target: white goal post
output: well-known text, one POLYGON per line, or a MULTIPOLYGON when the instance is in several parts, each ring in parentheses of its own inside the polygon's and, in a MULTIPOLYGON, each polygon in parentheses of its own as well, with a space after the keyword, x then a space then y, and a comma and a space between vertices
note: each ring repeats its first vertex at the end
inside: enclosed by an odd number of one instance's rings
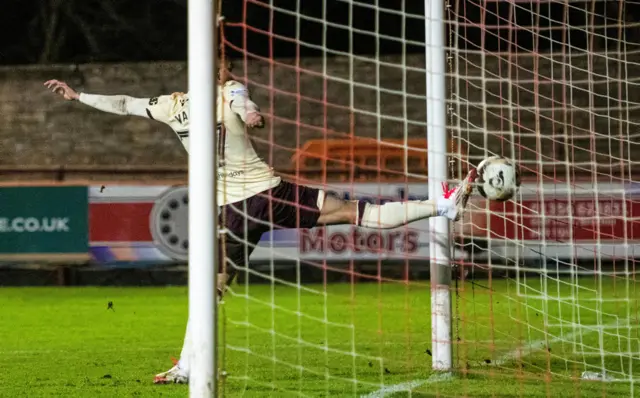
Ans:
POLYGON ((190 110, 189 187, 189 271, 188 279, 190 332, 192 341, 192 354, 189 378, 189 397, 194 398, 203 398, 216 396, 217 384, 216 348, 217 336, 217 320, 216 291, 218 240, 218 214, 216 202, 216 181, 214 168, 217 164, 216 135, 211 133, 216 131, 216 74, 217 38, 215 0, 188 0, 188 34, 189 42, 188 51, 190 110))
MULTIPOLYGON (((448 160, 447 103, 446 47, 445 28, 445 0, 424 0, 425 38, 426 109, 429 189, 429 198, 436 198, 443 195, 443 183, 448 184, 448 160)), ((430 238, 431 288, 431 308, 432 366, 435 371, 450 371, 453 366, 452 357, 451 310, 451 279, 452 271, 449 220, 444 217, 437 217, 430 220, 431 234, 430 238)))

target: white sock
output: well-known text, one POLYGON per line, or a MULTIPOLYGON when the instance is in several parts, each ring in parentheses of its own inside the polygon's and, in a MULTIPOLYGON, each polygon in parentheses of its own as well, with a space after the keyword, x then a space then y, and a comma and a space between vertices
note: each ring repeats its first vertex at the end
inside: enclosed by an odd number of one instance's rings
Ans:
MULTIPOLYGON (((184 339, 183 346, 178 363, 178 367, 183 375, 188 376, 189 374, 191 357, 192 353, 192 339, 190 329, 191 322, 188 321, 184 339)), ((226 288, 227 274, 218 274, 218 281, 221 282, 218 286, 222 286, 223 290, 225 286, 226 288)), ((218 294, 216 300, 219 302, 221 298, 218 294)))
POLYGON ((387 228, 395 228, 411 222, 435 216, 445 215, 452 208, 451 199, 439 198, 435 201, 430 200, 420 201, 390 202, 381 205, 377 205, 368 203, 366 204, 359 224, 364 227, 384 229, 387 228))
POLYGON ((190 325, 192 323, 188 321, 187 324, 183 346, 178 364, 178 366, 183 374, 187 377, 189 375, 190 363, 192 340, 191 342, 190 325))

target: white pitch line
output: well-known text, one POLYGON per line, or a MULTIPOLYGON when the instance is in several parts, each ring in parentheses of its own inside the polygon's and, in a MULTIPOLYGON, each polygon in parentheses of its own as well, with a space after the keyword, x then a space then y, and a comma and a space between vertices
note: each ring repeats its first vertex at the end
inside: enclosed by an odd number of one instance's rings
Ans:
POLYGON ((494 366, 501 366, 509 360, 519 359, 531 353, 545 349, 549 345, 562 341, 573 341, 577 337, 581 335, 585 335, 590 333, 590 331, 582 331, 580 332, 573 332, 547 340, 538 340, 525 347, 520 348, 503 355, 495 361, 493 363, 494 366))
POLYGON ((362 395, 361 398, 381 398, 394 393, 403 392, 408 392, 423 385, 435 383, 448 380, 453 378, 452 373, 438 373, 432 375, 426 379, 410 381, 383 387, 380 389, 366 395, 362 395))
MULTIPOLYGON (((408 392, 421 386, 449 380, 453 378, 452 373, 436 373, 425 379, 421 379, 385 386, 371 393, 361 396, 361 398, 383 398, 391 394, 401 392, 408 392)), ((587 331, 579 332, 575 332, 545 340, 538 340, 525 347, 509 352, 503 355, 493 362, 493 366, 503 366, 508 360, 519 359, 531 353, 542 350, 553 343, 566 340, 570 341, 581 335, 584 335, 593 332, 587 328, 587 331)))

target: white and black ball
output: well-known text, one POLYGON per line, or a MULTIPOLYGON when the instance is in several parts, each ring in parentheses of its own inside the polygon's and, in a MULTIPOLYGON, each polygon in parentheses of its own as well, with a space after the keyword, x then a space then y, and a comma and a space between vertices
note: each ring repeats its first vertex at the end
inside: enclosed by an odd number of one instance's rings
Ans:
POLYGON ((504 157, 498 156, 492 156, 482 161, 477 168, 477 174, 476 185, 479 192, 482 196, 490 200, 499 201, 506 201, 514 197, 521 185, 519 169, 514 162, 504 157))

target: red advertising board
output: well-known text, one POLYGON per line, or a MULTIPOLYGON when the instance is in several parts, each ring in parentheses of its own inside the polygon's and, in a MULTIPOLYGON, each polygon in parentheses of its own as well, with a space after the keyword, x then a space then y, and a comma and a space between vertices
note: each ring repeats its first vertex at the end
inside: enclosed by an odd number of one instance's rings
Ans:
POLYGON ((560 242, 640 240, 640 200, 604 199, 592 197, 577 197, 572 200, 551 198, 542 200, 536 199, 526 199, 520 202, 494 203, 490 204, 489 218, 482 214, 478 214, 472 219, 477 231, 486 228, 489 232, 489 237, 496 239, 535 241, 543 240, 560 242))
MULTIPOLYGON (((640 193, 621 183, 600 184, 595 188, 589 184, 565 186, 558 184, 543 184, 525 183, 521 189, 522 195, 515 201, 503 203, 487 202, 475 194, 462 222, 454 224, 453 231, 458 236, 491 241, 491 250, 483 255, 496 255, 538 258, 542 255, 566 258, 621 258, 640 257, 640 193)), ((285 261, 310 260, 342 261, 346 259, 378 260, 383 259, 429 259, 430 220, 424 219, 399 228, 382 230, 361 229, 348 225, 332 226, 304 231, 280 230, 264 235, 251 258, 258 261, 281 260, 285 261)), ((175 187, 161 186, 114 186, 103 191, 97 187, 90 187, 90 233, 91 249, 95 259, 100 262, 127 261, 134 262, 143 261, 158 262, 179 260, 171 252, 166 250, 154 230, 158 224, 154 210, 162 200, 175 191, 175 187)), ((324 188, 345 199, 357 199, 378 202, 426 199, 427 188, 425 184, 390 184, 357 183, 353 184, 333 184, 324 188)), ((484 261, 476 256, 475 260, 484 261)))

